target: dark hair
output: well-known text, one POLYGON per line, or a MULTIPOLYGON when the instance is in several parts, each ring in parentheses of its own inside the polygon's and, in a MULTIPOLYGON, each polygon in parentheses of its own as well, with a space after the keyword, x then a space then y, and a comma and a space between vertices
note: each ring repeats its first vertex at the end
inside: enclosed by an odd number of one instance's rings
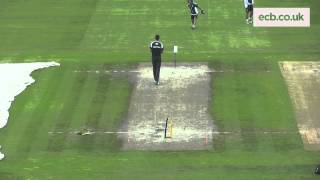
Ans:
POLYGON ((160 39, 160 35, 156 34, 158 35, 155 35, 155 39, 158 40, 160 39))

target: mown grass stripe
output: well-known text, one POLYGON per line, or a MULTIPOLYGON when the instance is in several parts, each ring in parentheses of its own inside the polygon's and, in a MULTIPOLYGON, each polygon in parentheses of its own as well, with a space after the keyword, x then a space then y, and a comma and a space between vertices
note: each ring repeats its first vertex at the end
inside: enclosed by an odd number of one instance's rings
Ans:
MULTIPOLYGON (((123 77, 118 77, 110 81, 109 88, 106 94, 106 100, 103 109, 101 120, 98 126, 105 131, 116 131, 120 128, 121 124, 124 120, 129 105, 129 101, 131 89, 128 79, 123 77)), ((118 138, 118 134, 110 134, 105 137, 101 137, 97 140, 101 150, 110 150, 112 151, 119 150, 121 146, 121 142, 118 138)))
MULTIPOLYGON (((106 91, 107 93, 109 87, 110 75, 106 74, 99 74, 98 78, 98 83, 95 92, 94 96, 92 99, 87 116, 86 127, 94 131, 98 129, 99 129, 99 122, 101 121, 101 117, 103 112, 103 105, 105 104, 106 100, 106 91)), ((81 149, 86 151, 90 151, 95 148, 96 139, 97 135, 92 136, 82 137, 80 143, 81 141, 81 149)))
MULTIPOLYGON (((240 108, 238 103, 239 101, 238 96, 239 92, 237 92, 237 74, 231 73, 225 73, 227 74, 223 75, 221 80, 220 80, 224 87, 221 89, 222 93, 217 96, 222 97, 220 98, 224 97, 225 98, 219 100, 224 104, 224 109, 222 114, 223 122, 225 125, 225 129, 228 131, 240 131, 240 121, 241 113, 239 109, 240 108), (229 82, 227 83, 223 82, 225 81, 229 82)), ((242 143, 241 142, 241 137, 238 135, 226 135, 226 149, 232 150, 232 149, 236 150, 240 148, 241 148, 242 143)))
POLYGON ((41 97, 41 101, 37 105, 30 116, 24 117, 26 121, 27 119, 28 124, 25 124, 25 128, 19 139, 19 142, 17 146, 16 153, 19 154, 19 157, 28 157, 28 155, 36 138, 37 134, 41 127, 43 123, 45 123, 46 119, 44 118, 46 115, 48 107, 49 109, 50 102, 55 96, 56 92, 55 88, 58 86, 61 81, 61 79, 64 77, 60 76, 56 77, 55 71, 51 71, 52 75, 50 79, 46 82, 46 86, 45 91, 41 97))
POLYGON ((252 118, 252 112, 250 109, 252 101, 252 97, 250 96, 251 88, 255 89, 255 87, 250 87, 252 86, 250 76, 250 74, 244 73, 240 74, 236 78, 236 88, 238 100, 238 109, 240 125, 241 139, 242 148, 247 151, 255 151, 255 149, 257 145, 257 140, 254 127, 254 121, 252 118))
MULTIPOLYGON (((221 104, 218 104, 215 99, 217 95, 216 92, 216 91, 218 92, 219 91, 219 87, 217 87, 216 83, 216 79, 220 78, 221 74, 213 74, 212 77, 212 82, 211 86, 212 90, 211 89, 212 95, 211 93, 212 98, 211 105, 211 116, 213 117, 213 121, 214 125, 218 128, 218 131, 226 131, 225 125, 224 125, 216 114, 215 111, 215 106, 221 106, 221 104)), ((222 152, 226 150, 226 137, 223 135, 214 136, 213 137, 213 147, 216 152, 222 152)))
MULTIPOLYGON (((79 101, 74 111, 74 115, 71 122, 69 130, 71 132, 65 132, 67 133, 78 132, 83 130, 87 127, 85 127, 87 118, 88 111, 90 108, 91 104, 87 102, 91 102, 95 94, 96 89, 98 82, 98 75, 94 73, 89 73, 88 76, 87 80, 85 82, 82 93, 79 97, 79 101)), ((65 148, 64 150, 73 151, 71 150, 78 151, 79 149, 79 142, 81 137, 76 135, 72 135, 74 136, 70 136, 66 139, 65 148)))
POLYGON ((48 132, 51 131, 54 126, 56 122, 55 121, 58 117, 63 108, 63 102, 65 101, 66 97, 66 90, 70 89, 74 80, 75 79, 74 74, 72 71, 73 67, 69 65, 63 64, 60 70, 65 72, 61 74, 58 75, 63 77, 57 87, 55 87, 55 91, 56 91, 55 95, 51 95, 53 96, 49 103, 49 104, 46 115, 44 118, 45 122, 39 130, 38 134, 37 135, 35 143, 33 144, 32 151, 34 152, 41 151, 45 151, 48 143, 49 136, 48 132))
MULTIPOLYGON (((253 101, 250 108, 254 109, 253 110, 252 113, 252 117, 255 121, 256 135, 258 142, 256 149, 257 147, 257 153, 258 151, 267 152, 265 151, 271 152, 273 151, 271 134, 267 133, 263 133, 264 131, 268 131, 272 132, 276 130, 272 129, 271 129, 267 127, 257 127, 257 123, 258 124, 262 121, 269 121, 273 117, 269 115, 271 114, 266 113, 272 106, 273 105, 267 103, 266 100, 267 99, 273 96, 267 93, 267 89, 265 89, 266 84, 270 85, 266 79, 266 78, 259 77, 259 82, 258 84, 259 88, 263 88, 263 91, 259 94, 251 98, 255 101, 253 101), (264 117, 261 117, 262 114, 264 114, 264 117)), ((264 73, 266 74, 260 73, 264 76, 269 76, 269 74, 264 73)), ((258 75, 253 75, 256 76, 258 75)))
MULTIPOLYGON (((74 113, 75 108, 78 103, 79 99, 79 97, 82 93, 83 87, 88 76, 88 74, 86 73, 81 73, 77 74, 72 74, 76 76, 75 77, 75 78, 70 89, 66 89, 66 95, 65 99, 63 103, 63 109, 59 112, 59 116, 56 120, 55 126, 53 131, 57 132, 58 131, 69 131, 69 127, 74 113)), ((51 136, 49 140, 48 147, 47 147, 49 151, 53 151, 60 152, 64 149, 65 141, 67 137, 68 135, 70 135, 65 133, 58 136, 51 136)))

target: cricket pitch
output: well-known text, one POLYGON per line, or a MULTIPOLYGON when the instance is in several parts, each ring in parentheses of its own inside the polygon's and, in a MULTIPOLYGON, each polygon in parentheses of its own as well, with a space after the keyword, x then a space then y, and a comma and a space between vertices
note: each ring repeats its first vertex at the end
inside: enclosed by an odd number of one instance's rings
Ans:
POLYGON ((211 95, 210 89, 211 81, 211 76, 207 64, 199 63, 190 63, 186 64, 180 64, 176 67, 172 64, 162 64, 160 75, 160 85, 155 85, 153 79, 153 74, 151 64, 140 64, 137 69, 134 79, 135 83, 129 109, 127 120, 122 130, 129 133, 119 135, 124 142, 123 147, 124 150, 202 150, 211 149, 213 146, 212 142, 214 129, 213 121, 208 111, 211 95), (168 124, 165 123, 168 118, 168 124))
POLYGON ((310 150, 320 150, 320 113, 319 109, 320 105, 320 98, 319 94, 320 90, 320 62, 282 62, 278 65, 280 65, 281 71, 285 79, 286 83, 288 87, 289 93, 295 108, 299 131, 302 137, 304 144, 305 149, 310 150))

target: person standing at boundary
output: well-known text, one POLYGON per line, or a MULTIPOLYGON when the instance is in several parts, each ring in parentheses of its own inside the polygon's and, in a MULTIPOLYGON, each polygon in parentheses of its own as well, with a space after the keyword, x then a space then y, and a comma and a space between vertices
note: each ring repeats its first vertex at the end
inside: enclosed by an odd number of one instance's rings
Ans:
POLYGON ((160 72, 161 62, 161 54, 162 54, 164 50, 164 46, 162 42, 160 40, 160 35, 156 34, 158 35, 155 35, 155 40, 151 42, 150 47, 150 48, 152 55, 153 74, 154 80, 156 85, 159 85, 160 72))
POLYGON ((244 0, 244 4, 246 13, 246 23, 248 24, 252 24, 253 22, 253 17, 252 19, 253 15, 253 8, 254 0, 244 0))

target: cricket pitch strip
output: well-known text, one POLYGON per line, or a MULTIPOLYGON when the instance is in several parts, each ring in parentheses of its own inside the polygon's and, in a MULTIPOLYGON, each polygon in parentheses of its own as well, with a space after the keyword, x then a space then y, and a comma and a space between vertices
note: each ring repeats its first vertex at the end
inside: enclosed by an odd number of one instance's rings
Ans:
POLYGON ((180 64, 176 67, 172 64, 167 64, 163 63, 160 74, 160 85, 154 85, 152 67, 149 63, 147 64, 140 64, 137 69, 134 79, 135 83, 126 122, 122 130, 129 133, 119 135, 123 142, 123 150, 178 150, 207 150, 213 147, 212 141, 215 128, 211 117, 208 111, 211 95, 211 74, 208 73, 209 69, 206 63, 190 63, 180 64))
POLYGON ((320 62, 280 62, 279 64, 283 76, 284 76, 289 92, 292 101, 295 108, 299 131, 303 140, 305 149, 310 150, 320 150, 320 113, 319 109, 320 105, 320 62))

